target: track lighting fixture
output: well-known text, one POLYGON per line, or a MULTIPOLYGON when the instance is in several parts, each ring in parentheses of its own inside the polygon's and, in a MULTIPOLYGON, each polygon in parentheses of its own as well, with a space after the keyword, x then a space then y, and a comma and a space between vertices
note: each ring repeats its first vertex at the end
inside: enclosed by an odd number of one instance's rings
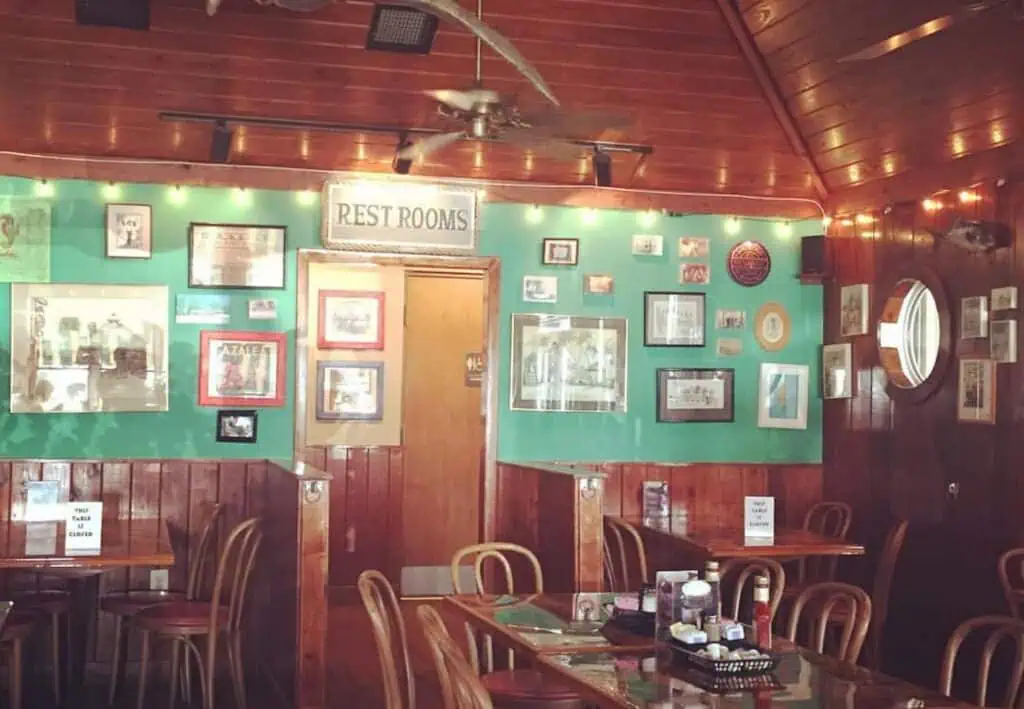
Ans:
POLYGON ((592 160, 595 184, 602 187, 609 187, 612 183, 612 161, 611 157, 608 153, 598 149, 593 153, 592 160))
POLYGON ((210 161, 216 163, 227 163, 230 154, 233 136, 233 132, 225 121, 217 120, 214 125, 211 140, 210 157, 210 161))

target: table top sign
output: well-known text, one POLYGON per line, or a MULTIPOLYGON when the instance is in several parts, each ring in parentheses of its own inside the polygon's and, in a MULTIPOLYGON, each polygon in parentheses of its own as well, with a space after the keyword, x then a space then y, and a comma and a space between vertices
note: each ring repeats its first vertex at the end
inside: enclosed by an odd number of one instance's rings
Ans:
POLYGON ((746 496, 744 500, 744 534, 745 538, 753 540, 755 544, 759 541, 774 539, 775 534, 775 505, 774 497, 764 496, 746 496))
POLYGON ((103 502, 74 502, 67 505, 67 513, 65 539, 65 553, 69 555, 80 554, 98 553, 101 548, 102 516, 103 502))

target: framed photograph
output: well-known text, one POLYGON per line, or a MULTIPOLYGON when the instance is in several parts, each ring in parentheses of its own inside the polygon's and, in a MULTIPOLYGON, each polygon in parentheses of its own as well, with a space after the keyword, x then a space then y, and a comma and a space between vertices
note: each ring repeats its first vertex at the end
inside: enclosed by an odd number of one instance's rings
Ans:
POLYGON ((614 276, 606 274, 588 274, 584 276, 584 293, 598 295, 607 295, 613 293, 614 285, 614 276))
POLYGON ((996 311, 1015 310, 1018 306, 1018 291, 1016 286, 1007 286, 998 288, 992 289, 990 294, 991 302, 991 310, 996 311))
POLYGON ((522 290, 522 299, 524 302, 541 303, 557 303, 558 281, 557 277, 551 276, 536 276, 528 275, 523 277, 522 290))
POLYGON ((842 399, 851 398, 853 394, 852 344, 848 342, 838 344, 824 345, 822 349, 822 391, 824 399, 842 399))
POLYGON ((764 428, 807 429, 808 393, 809 367, 804 365, 761 363, 758 399, 758 426, 764 428))
POLYGON ((287 341, 285 333, 245 331, 200 331, 199 380, 199 406, 233 407, 238 406, 281 407, 285 403, 287 341))
POLYGON ((734 420, 734 369, 661 368, 656 370, 657 422, 730 422, 734 420))
POLYGON ((542 245, 542 261, 543 265, 565 265, 574 266, 578 264, 579 241, 574 238, 544 238, 542 245))
POLYGON ((257 412, 253 410, 218 410, 217 415, 216 441, 220 442, 237 443, 257 443, 257 412))
POLYGON ((739 338, 726 337, 716 338, 716 357, 730 357, 742 355, 743 350, 743 340, 739 338))
POLYGON ((143 204, 107 204, 105 212, 106 232, 106 258, 123 258, 146 259, 152 257, 152 206, 143 204))
POLYGON ((760 347, 766 351, 778 351, 782 349, 788 344, 791 333, 791 323, 789 315, 783 306, 778 303, 770 302, 764 304, 755 314, 753 329, 754 335, 760 347))
POLYGON ((680 237, 678 241, 678 254, 680 259, 707 259, 710 251, 710 239, 703 237, 680 237))
POLYGON ((158 285, 24 284, 11 284, 10 411, 16 413, 159 412, 168 410, 169 382, 168 366, 169 310, 168 287, 158 285))
POLYGON ((627 319, 620 317, 588 317, 534 314, 512 314, 511 346, 510 409, 520 411, 626 412, 627 403, 627 319))
POLYGON ((383 362, 341 361, 318 361, 317 366, 317 388, 316 419, 330 421, 381 421, 383 417, 383 362))
POLYGON ((275 300, 271 299, 248 299, 248 316, 250 320, 275 320, 277 317, 277 305, 275 300))
POLYGON ((998 320, 991 323, 989 336, 990 342, 990 358, 997 363, 1017 363, 1017 353, 1018 349, 1017 340, 1017 320, 998 320))
POLYGON ((644 293, 644 345, 654 347, 705 347, 705 295, 701 293, 685 293, 650 291, 644 293))
POLYGON ((384 349, 384 339, 385 293, 380 291, 362 291, 328 290, 319 292, 319 312, 318 347, 322 349, 355 349, 380 350, 384 349))
POLYGON ((995 363, 991 359, 969 358, 960 359, 957 400, 957 420, 966 423, 980 423, 995 424, 996 407, 995 363))
POLYGON ((988 315, 987 298, 983 296, 961 298, 960 339, 980 339, 988 336, 988 315))
POLYGON ((285 266, 286 228, 282 226, 269 226, 193 223, 190 225, 188 262, 189 268, 189 287, 222 288, 282 289, 285 285, 285 266))
POLYGON ((687 262, 680 264, 679 275, 679 283, 685 285, 706 285, 710 283, 710 266, 705 263, 697 263, 687 262))
POLYGON ((716 329, 742 329, 746 327, 746 311, 742 310, 718 309, 716 312, 716 329))
POLYGON ((633 256, 662 256, 664 251, 663 235, 632 235, 631 252, 633 256))
POLYGON ((864 284, 842 286, 840 293, 841 307, 840 315, 841 319, 840 328, 840 335, 844 337, 864 335, 868 333, 869 319, 869 284, 864 284))

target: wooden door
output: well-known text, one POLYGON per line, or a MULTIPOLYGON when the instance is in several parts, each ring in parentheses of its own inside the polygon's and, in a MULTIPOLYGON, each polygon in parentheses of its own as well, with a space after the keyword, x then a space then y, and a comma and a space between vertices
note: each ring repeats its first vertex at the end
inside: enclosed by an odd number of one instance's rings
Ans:
POLYGON ((449 565, 454 550, 479 540, 480 497, 484 435, 480 386, 466 383, 466 355, 482 351, 485 337, 484 310, 485 281, 482 274, 453 272, 439 273, 408 271, 406 283, 406 313, 403 397, 404 458, 402 594, 409 595, 431 595, 450 592, 449 565))

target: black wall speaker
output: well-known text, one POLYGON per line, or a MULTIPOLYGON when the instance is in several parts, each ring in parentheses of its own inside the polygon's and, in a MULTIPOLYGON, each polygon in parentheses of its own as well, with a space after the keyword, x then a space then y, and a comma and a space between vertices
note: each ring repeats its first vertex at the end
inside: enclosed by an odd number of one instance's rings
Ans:
POLYGON ((825 235, 819 235, 801 237, 801 277, 823 277, 827 275, 827 270, 825 244, 825 235))

